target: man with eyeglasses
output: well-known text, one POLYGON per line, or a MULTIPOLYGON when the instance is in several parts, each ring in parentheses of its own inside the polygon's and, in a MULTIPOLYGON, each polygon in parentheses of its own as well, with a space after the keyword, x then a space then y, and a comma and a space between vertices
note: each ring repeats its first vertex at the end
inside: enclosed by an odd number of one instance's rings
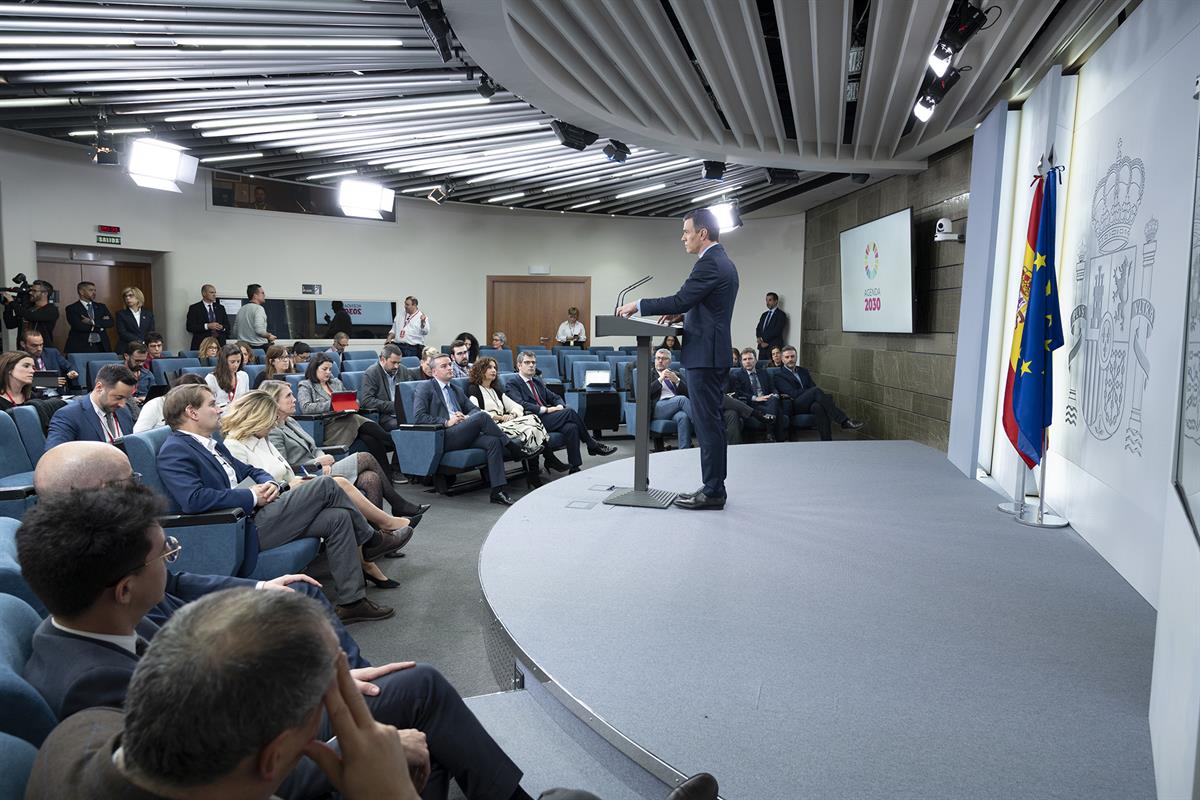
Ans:
POLYGON ((58 306, 50 302, 50 296, 54 290, 49 282, 42 280, 35 280, 30 285, 27 304, 22 304, 7 293, 0 292, 0 304, 4 304, 4 321, 8 328, 18 328, 17 343, 19 347, 24 340, 25 332, 38 331, 42 334, 44 341, 53 344, 53 332, 60 315, 58 306))

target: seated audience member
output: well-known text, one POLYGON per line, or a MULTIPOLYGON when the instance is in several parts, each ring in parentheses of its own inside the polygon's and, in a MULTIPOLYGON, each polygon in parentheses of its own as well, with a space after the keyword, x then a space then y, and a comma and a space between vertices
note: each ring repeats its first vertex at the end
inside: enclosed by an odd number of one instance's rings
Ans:
POLYGON ((470 800, 529 800, 520 787, 521 770, 507 757, 441 675, 427 665, 393 664, 367 671, 373 693, 365 693, 361 671, 351 670, 319 605, 292 592, 232 589, 210 594, 180 609, 155 637, 138 664, 128 687, 124 715, 113 709, 93 708, 59 726, 49 737, 34 766, 29 785, 30 798, 106 798, 223 797, 256 800, 323 797, 335 793, 350 800, 416 800, 419 790, 425 798, 445 798, 452 777, 470 800))
POLYGON ((751 348, 746 348, 741 353, 742 369, 732 372, 727 383, 727 390, 733 393, 736 398, 758 410, 771 419, 771 427, 767 435, 768 441, 786 441, 787 433, 787 419, 782 410, 779 395, 769 374, 765 371, 757 371, 757 352, 751 348))
POLYGON ((311 346, 305 342, 301 341, 296 341, 291 348, 293 363, 298 370, 299 365, 306 365, 311 357, 311 346))
POLYGON ((579 321, 579 309, 572 306, 567 311, 567 319, 561 323, 556 333, 555 339, 560 345, 586 347, 587 336, 583 323, 579 321))
POLYGON ((244 361, 244 351, 236 344, 230 344, 221 348, 214 371, 205 376, 205 382, 216 399, 218 407, 222 413, 234 400, 250 391, 248 374, 243 371, 244 361))
POLYGON ((150 387, 156 382, 153 374, 147 365, 148 349, 147 345, 139 341, 125 342, 125 349, 123 357, 125 366, 134 374, 137 380, 133 400, 140 402, 146 396, 150 387))
POLYGON ((118 311, 115 316, 115 326, 118 340, 116 350, 117 354, 124 354, 131 343, 136 342, 145 343, 147 335, 156 329, 154 314, 151 310, 144 308, 144 294, 138 287, 127 287, 121 292, 125 307, 118 311))
POLYGON ((731 367, 737 367, 741 365, 741 354, 737 347, 732 348, 731 367))
MULTIPOLYGON (((536 376, 537 365, 535 353, 524 351, 518 355, 517 363, 520 379, 511 379, 506 382, 505 390, 507 395, 519 404, 526 411, 540 417, 547 431, 562 433, 566 439, 569 468, 571 473, 578 472, 581 466, 580 441, 585 442, 589 455, 606 456, 616 452, 616 448, 594 440, 586 428, 582 419, 574 409, 567 408, 562 398, 547 388, 543 380, 536 376)), ((547 468, 562 472, 565 466, 549 452, 544 455, 547 468)))
POLYGON ((257 356, 253 348, 253 345, 245 341, 237 341, 236 344, 240 351, 243 357, 242 367, 257 363, 257 356))
MULTIPOLYGON (((452 377, 451 362, 449 355, 439 353, 429 359, 433 375, 433 380, 421 382, 416 388, 414 399, 414 424, 445 424, 444 451, 478 448, 485 450, 487 457, 486 473, 491 490, 490 496, 491 502, 508 506, 514 502, 505 489, 507 482, 504 464, 504 458, 509 439, 490 417, 468 401, 464 392, 450 382, 452 377)), ((520 448, 514 445, 509 451, 520 457, 520 448)))
POLYGON ((477 360, 479 355, 480 343, 473 334, 464 331, 455 337, 455 341, 463 341, 467 343, 469 349, 468 358, 468 368, 477 360))
POLYGON ((436 347, 426 347, 421 351, 418 372, 419 372, 418 379, 423 380, 433 379, 433 374, 431 360, 442 353, 436 347))
POLYGON ((775 379, 775 386, 790 398, 789 403, 796 414, 811 413, 816 417, 818 431, 821 439, 826 442, 832 439, 830 422, 837 422, 843 429, 857 430, 865 426, 863 422, 852 419, 836 406, 832 398, 815 384, 808 370, 797 365, 797 352, 795 346, 787 345, 782 350, 782 366, 775 379))
MULTIPOLYGON (((676 423, 678 448, 683 449, 692 447, 692 423, 690 418, 691 408, 685 381, 676 373, 670 369, 671 353, 669 349, 661 348, 655 352, 653 368, 649 383, 649 401, 652 412, 652 419, 671 420, 676 423)), ((626 364, 625 384, 630 387, 630 399, 636 399, 636 385, 633 379, 633 361, 626 364)))
MULTIPOLYGON (((133 433, 140 433, 166 425, 163 415, 163 404, 167 395, 163 394, 143 404, 133 429, 133 433)), ((194 373, 181 373, 170 382, 171 387, 183 385, 206 385, 203 377, 194 373)))
POLYGON ((393 609, 377 605, 366 598, 358 545, 365 545, 362 555, 369 561, 405 546, 412 528, 405 529, 406 535, 376 532, 330 477, 321 476, 281 494, 281 486, 266 472, 236 460, 224 445, 211 438, 219 427, 220 413, 208 387, 182 386, 171 390, 164 405, 164 417, 173 430, 159 451, 157 462, 159 473, 171 499, 183 513, 202 513, 221 508, 239 507, 248 514, 254 514, 253 524, 247 524, 247 535, 257 535, 260 549, 275 548, 301 537, 324 538, 329 565, 334 578, 337 613, 344 623, 383 619, 393 615, 393 609), (246 478, 254 482, 249 488, 237 488, 246 478))
MULTIPOLYGON (((331 445, 351 445, 358 441, 384 468, 391 469, 389 454, 395 451, 391 437, 380 425, 357 413, 343 413, 325 421, 324 443, 331 445)), ((332 411, 332 394, 347 391, 339 379, 332 376, 332 359, 323 352, 312 357, 307 366, 304 379, 297 386, 297 403, 301 414, 324 414, 332 411)))
POLYGON ((207 366, 215 366, 219 358, 219 354, 220 350, 223 346, 218 338, 209 336, 201 341, 197 350, 198 357, 202 365, 207 366))
POLYGON ((283 376, 290 374, 295 374, 291 355, 283 345, 271 345, 267 350, 265 360, 265 369, 254 379, 253 388, 258 389, 265 380, 286 380, 283 376))
MULTIPOLYGON (((278 406, 275 397, 266 392, 255 390, 233 402, 221 422, 223 441, 235 458, 253 467, 267 472, 276 481, 295 489, 313 476, 299 477, 268 439, 269 432, 275 428, 278 420, 278 406)), ((409 518, 394 516, 383 511, 381 504, 377 506, 344 477, 332 476, 333 480, 373 528, 394 533, 410 526, 409 518)), ((363 560, 364 578, 382 588, 396 588, 399 584, 389 580, 375 564, 363 560)))
POLYGON ((420 377, 418 369, 411 370, 401 364, 402 353, 395 344, 384 344, 378 362, 365 371, 362 383, 357 393, 359 406, 362 411, 379 414, 379 425, 386 431, 391 431, 397 428, 400 421, 397 416, 397 410, 401 408, 396 402, 396 383, 414 380, 420 377))
POLYGON ((452 361, 451 365, 453 378, 469 378, 471 365, 469 347, 468 343, 458 338, 451 345, 451 357, 452 361))
POLYGON ((145 365, 147 369, 151 368, 153 360, 157 358, 162 358, 165 348, 165 340, 161 333, 151 331, 147 336, 145 341, 148 351, 145 365))
POLYGON ((422 514, 430 508, 430 504, 415 504, 396 491, 383 466, 368 452, 356 452, 338 460, 317 447, 314 440, 292 417, 296 409, 296 400, 289 384, 281 381, 267 381, 261 389, 271 395, 277 405, 277 421, 269 436, 271 443, 293 470, 300 467, 311 473, 340 476, 352 482, 379 508, 385 499, 394 513, 411 519, 414 527, 422 514))
POLYGON ((46 452, 60 444, 71 441, 96 441, 110 443, 133 431, 134 424, 132 416, 126 406, 135 391, 137 377, 121 363, 108 363, 98 371, 96 381, 90 393, 73 399, 56 412, 50 422, 45 448, 46 452))
POLYGON ((673 334, 666 334, 658 349, 666 349, 670 351, 681 351, 681 344, 677 336, 673 334))
POLYGON ((33 381, 35 369, 34 357, 26 351, 16 350, 0 354, 0 411, 7 411, 19 405, 23 405, 31 401, 33 393, 33 381))
POLYGON ((722 410, 725 427, 725 436, 727 444, 732 445, 741 444, 744 425, 746 419, 754 418, 765 426, 769 428, 773 425, 774 417, 765 414, 747 403, 741 401, 732 394, 727 392, 722 395, 723 401, 722 410))
POLYGON ((527 480, 531 489, 543 485, 537 456, 541 453, 548 439, 548 434, 540 419, 535 415, 527 414, 523 408, 499 389, 497 362, 492 357, 484 356, 476 361, 471 370, 470 381, 466 393, 471 402, 488 414, 509 439, 516 442, 521 448, 526 468, 527 480))
POLYGON ((34 358, 34 367, 36 371, 56 371, 59 375, 59 386, 65 388, 68 381, 75 381, 78 377, 78 373, 58 350, 52 347, 46 347, 44 337, 40 331, 32 329, 25 332, 24 343, 24 350, 34 358))
POLYGON ((769 368, 781 368, 783 365, 781 348, 778 346, 772 346, 770 350, 770 357, 767 366, 769 368))
POLYGON ((507 348, 507 337, 505 333, 501 331, 495 331, 491 337, 491 347, 494 349, 503 349, 507 348))
POLYGON ((346 348, 348 347, 350 336, 346 333, 338 333, 333 337, 331 347, 325 352, 341 370, 343 366, 346 348))

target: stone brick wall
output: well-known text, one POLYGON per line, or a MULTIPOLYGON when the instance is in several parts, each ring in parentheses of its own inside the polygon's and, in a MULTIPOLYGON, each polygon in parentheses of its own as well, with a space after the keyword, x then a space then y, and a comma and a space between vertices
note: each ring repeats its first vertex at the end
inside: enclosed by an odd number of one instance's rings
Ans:
POLYGON ((807 211, 800 358, 820 385, 831 393, 846 412, 869 423, 861 435, 877 439, 910 439, 946 451, 948 441, 964 251, 963 243, 933 243, 936 219, 946 216, 954 220, 956 231, 965 231, 969 197, 971 140, 930 157, 928 170, 916 175, 894 177, 807 211), (842 332, 839 237, 842 231, 904 209, 913 207, 916 309, 913 334, 870 334, 842 332))

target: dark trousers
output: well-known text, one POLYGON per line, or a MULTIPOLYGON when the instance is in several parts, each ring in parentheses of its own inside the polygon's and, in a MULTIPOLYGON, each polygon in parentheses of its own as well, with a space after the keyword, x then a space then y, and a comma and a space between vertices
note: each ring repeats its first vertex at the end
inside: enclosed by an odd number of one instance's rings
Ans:
POLYGON ((422 356, 423 345, 411 344, 395 342, 404 356, 413 356, 419 358, 422 356))
POLYGON ((724 481, 727 473, 727 449, 723 416, 723 389, 729 370, 725 367, 712 368, 688 368, 687 373, 689 396, 691 400, 692 422, 701 453, 703 492, 706 496, 722 498, 726 496, 724 481))
POLYGON ((729 394, 722 394, 722 400, 723 416, 725 428, 725 437, 728 445, 742 444, 742 431, 744 420, 752 415, 753 410, 750 405, 729 394))
MULTIPOLYGON (((456 691, 438 671, 427 665, 419 664, 413 668, 388 674, 376 680, 380 694, 365 698, 375 720, 402 729, 418 729, 426 735, 432 768, 430 776, 421 795, 424 800, 440 800, 447 797, 449 780, 453 777, 469 800, 508 800, 519 785, 522 773, 484 729, 456 691)), ((333 790, 328 780, 314 762, 304 757, 276 793, 289 800, 307 800, 324 796, 333 790)), ((316 738, 325 741, 333 736, 327 716, 323 721, 316 738)))
POLYGON ((750 401, 751 407, 765 415, 773 415, 775 418, 771 432, 777 441, 786 441, 788 420, 780 397, 772 397, 764 401, 750 401))
POLYGON ((490 488, 496 489, 507 484, 504 463, 505 446, 509 440, 488 414, 480 412, 469 415, 466 419, 451 427, 447 427, 444 432, 444 450, 449 451, 476 448, 485 450, 487 457, 486 470, 490 488))
POLYGON ((566 440, 566 447, 569 465, 575 467, 580 466, 582 462, 580 450, 581 440, 590 448, 596 444, 588 432, 582 419, 574 409, 565 408, 561 411, 539 415, 548 432, 560 432, 566 440))
POLYGON ((832 398, 822 389, 814 386, 805 390, 797 397, 791 399, 791 406, 796 414, 812 413, 816 418, 816 424, 822 440, 827 441, 831 440, 831 423, 843 424, 848 418, 844 411, 837 407, 832 398))

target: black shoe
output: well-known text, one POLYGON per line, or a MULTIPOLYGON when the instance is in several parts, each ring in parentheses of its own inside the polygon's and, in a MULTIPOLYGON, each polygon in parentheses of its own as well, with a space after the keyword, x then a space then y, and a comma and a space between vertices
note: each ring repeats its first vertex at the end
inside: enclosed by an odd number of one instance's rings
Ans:
POLYGON ((404 515, 409 521, 409 527, 415 529, 423 518, 422 514, 418 513, 410 516, 404 515))
POLYGON ((503 490, 497 490, 492 493, 490 497, 490 502, 506 506, 512 506, 516 502, 503 490))
POLYGON ((410 482, 406 476, 399 472, 395 472, 391 477, 391 481, 393 484, 400 485, 408 484, 410 482))
POLYGON ((618 450, 614 446, 608 445, 601 442, 597 442, 593 445, 588 447, 587 454, 594 456, 607 456, 616 452, 618 450))
POLYGON ((691 492, 681 493, 677 494, 676 499, 690 499, 703 492, 703 486, 691 492))
POLYGON ((841 428, 848 430, 858 430, 864 427, 865 423, 864 421, 848 418, 841 423, 841 428))
POLYGON ((527 470, 526 477, 526 482, 530 489, 535 489, 545 485, 546 481, 535 472, 531 470, 527 470))
POLYGON ((677 498, 675 502, 676 506, 684 509, 693 510, 720 510, 724 508, 727 499, 723 497, 710 497, 702 492, 699 492, 687 498, 677 498))
POLYGON ((575 474, 580 472, 581 468, 578 466, 573 466, 569 468, 568 474, 575 474))
POLYGON ((363 599, 349 605, 337 606, 336 613, 343 625, 347 625, 364 621, 374 621, 386 619, 394 616, 394 609, 379 605, 364 597, 363 599))
POLYGON ((562 473, 568 471, 568 465, 564 463, 551 453, 544 453, 544 459, 545 465, 547 470, 562 473))
POLYGON ((385 532, 381 531, 377 533, 377 539, 373 539, 363 546, 363 558, 368 561, 373 561, 389 553, 395 552, 403 548, 412 539, 413 531, 411 525, 394 532, 385 532))
POLYGON ((397 588, 401 585, 397 581, 386 578, 382 580, 371 575, 364 570, 363 573, 364 580, 369 582, 378 588, 387 589, 397 588))
POLYGON ((711 774, 702 772, 691 777, 677 787, 667 796, 666 800, 718 800, 718 784, 716 780, 711 774))
POLYGON ((398 509, 393 506, 393 513, 398 516, 413 517, 418 517, 422 515, 431 508, 431 504, 421 504, 410 503, 398 509))
POLYGON ((768 424, 774 421, 774 415, 769 415, 757 410, 752 410, 750 417, 763 424, 768 424))

